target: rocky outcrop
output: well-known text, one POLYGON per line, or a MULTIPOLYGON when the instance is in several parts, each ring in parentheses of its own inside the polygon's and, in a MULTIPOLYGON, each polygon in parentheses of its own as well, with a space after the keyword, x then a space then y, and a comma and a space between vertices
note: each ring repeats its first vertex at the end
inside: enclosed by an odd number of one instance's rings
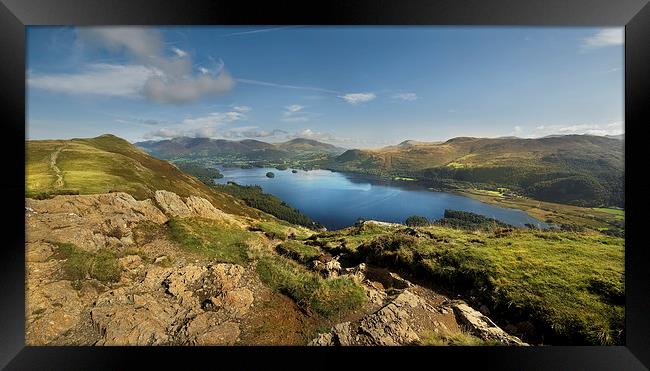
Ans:
POLYGON ((411 309, 427 304, 418 296, 406 290, 401 293, 391 302, 373 314, 366 317, 356 324, 346 322, 336 325, 330 333, 322 334, 311 342, 310 345, 401 345, 416 344, 420 339, 409 323, 411 309))
POLYGON ((54 241, 71 243, 85 250, 96 250, 103 247, 116 248, 132 245, 133 241, 131 229, 141 221, 148 221, 160 224, 166 222, 167 218, 154 204, 151 200, 138 201, 126 193, 112 193, 93 195, 63 195, 45 200, 26 199, 26 205, 27 243, 37 243, 41 241, 54 241))
POLYGON ((232 344, 238 340, 240 331, 237 320, 247 314, 254 300, 252 292, 242 285, 241 278, 244 268, 238 265, 226 264, 217 264, 204 266, 190 265, 178 269, 170 268, 153 268, 146 272, 145 278, 140 282, 101 294, 91 312, 92 323, 101 334, 101 339, 96 345, 151 345, 180 344, 217 345, 232 344))
POLYGON ((163 190, 159 190, 155 192, 155 199, 156 203, 164 213, 172 217, 198 217, 223 221, 241 226, 244 225, 238 221, 233 216, 222 211, 213 206, 209 201, 204 198, 193 196, 189 196, 184 200, 175 193, 163 190))
POLYGON ((468 328, 472 334, 484 340, 493 340, 512 345, 528 345, 516 337, 508 334, 495 324, 489 318, 478 311, 472 308, 464 302, 454 302, 451 306, 460 323, 468 328))
POLYGON ((173 217, 187 217, 192 216, 192 212, 181 198, 175 193, 163 190, 157 190, 155 193, 155 200, 157 204, 164 213, 173 217))

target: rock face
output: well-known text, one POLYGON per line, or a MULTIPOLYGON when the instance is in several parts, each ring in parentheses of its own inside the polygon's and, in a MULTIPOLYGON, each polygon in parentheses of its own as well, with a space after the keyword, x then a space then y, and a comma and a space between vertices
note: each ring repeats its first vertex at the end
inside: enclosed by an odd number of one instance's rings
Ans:
POLYGON ((169 216, 197 216, 224 220, 239 223, 234 217, 219 210, 203 198, 190 197, 185 201, 175 194, 167 191, 157 191, 156 203, 151 200, 138 201, 126 193, 60 196, 45 200, 26 199, 26 342, 30 345, 65 344, 93 345, 234 344, 239 338, 239 322, 249 311, 254 301, 253 292, 243 283, 244 267, 227 264, 192 263, 172 268, 173 256, 180 254, 177 247, 167 240, 157 240, 143 246, 135 244, 133 230, 140 222, 165 223, 169 216), (122 271, 119 281, 113 284, 87 281, 69 281, 62 274, 65 261, 57 252, 61 248, 49 241, 70 243, 82 250, 92 252, 105 248, 117 254, 122 271), (147 251, 149 258, 127 252, 136 247, 147 251))
POLYGON ((167 214, 174 217, 188 217, 192 215, 191 211, 183 201, 180 196, 172 192, 167 191, 163 190, 159 190, 155 192, 155 200, 158 206, 167 214))
POLYGON ((149 221, 160 224, 166 222, 167 218, 154 204, 151 200, 138 201, 126 193, 109 193, 111 194, 88 195, 60 196, 45 200, 26 199, 26 205, 27 243, 49 240, 71 243, 85 250, 96 250, 103 247, 114 248, 119 248, 133 244, 131 228, 141 221, 149 221))
POLYGON ((189 196, 184 200, 175 193, 163 190, 159 190, 155 192, 155 199, 156 203, 164 213, 172 217, 198 217, 225 221, 234 224, 243 225, 230 215, 216 208, 207 200, 203 198, 194 196, 189 196))
POLYGON ((336 325, 330 333, 322 334, 311 342, 309 345, 403 345, 416 344, 420 339, 408 322, 411 317, 410 309, 426 305, 421 298, 408 291, 403 291, 394 300, 373 314, 369 315, 356 324, 346 322, 336 325))
POLYGON ((475 335, 485 340, 495 340, 506 344, 515 345, 528 345, 516 337, 508 334, 491 321, 490 319, 478 311, 472 308, 463 302, 455 302, 451 306, 460 323, 469 328, 470 331, 475 335))
POLYGON ((234 344, 238 339, 240 330, 237 319, 246 314, 253 303, 253 296, 251 290, 241 286, 241 276, 244 270, 241 266, 229 264, 218 264, 205 266, 189 265, 179 269, 167 268, 153 268, 147 272, 143 280, 128 287, 123 287, 101 294, 91 312, 92 321, 103 337, 96 345, 159 345, 180 343, 185 344, 214 345, 234 344))

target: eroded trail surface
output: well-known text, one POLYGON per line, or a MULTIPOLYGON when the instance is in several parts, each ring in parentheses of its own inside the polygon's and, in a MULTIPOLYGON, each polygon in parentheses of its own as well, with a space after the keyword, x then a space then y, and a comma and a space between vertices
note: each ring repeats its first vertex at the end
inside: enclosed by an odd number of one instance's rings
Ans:
POLYGON ((50 158, 50 169, 56 174, 57 178, 55 181, 54 186, 58 188, 60 188, 64 186, 63 174, 56 164, 59 155, 62 150, 63 150, 64 146, 57 148, 57 150, 51 153, 50 158))

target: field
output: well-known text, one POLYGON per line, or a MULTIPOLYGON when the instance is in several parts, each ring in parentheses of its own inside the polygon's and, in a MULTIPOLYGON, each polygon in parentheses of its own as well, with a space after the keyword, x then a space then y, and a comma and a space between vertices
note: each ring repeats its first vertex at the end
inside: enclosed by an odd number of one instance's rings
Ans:
POLYGON ((458 193, 481 201, 501 207, 519 209, 525 211, 528 215, 548 223, 561 224, 569 224, 594 230, 604 231, 605 230, 620 231, 624 230, 624 211, 620 209, 602 208, 589 208, 534 200, 526 197, 516 197, 506 196, 496 191, 490 191, 470 189, 458 193))

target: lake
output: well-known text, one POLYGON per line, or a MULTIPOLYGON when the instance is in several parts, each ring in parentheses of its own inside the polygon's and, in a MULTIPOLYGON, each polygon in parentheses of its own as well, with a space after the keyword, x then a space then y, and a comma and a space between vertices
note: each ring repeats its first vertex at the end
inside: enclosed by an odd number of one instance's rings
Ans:
POLYGON ((260 185, 266 193, 273 194, 330 230, 351 226, 360 218, 399 223, 403 223, 406 218, 413 215, 425 216, 431 220, 442 218, 445 209, 450 209, 467 211, 493 218, 515 226, 523 226, 527 223, 547 227, 545 223, 531 217, 521 210, 503 208, 491 205, 463 196, 442 192, 434 192, 406 181, 381 181, 354 174, 317 170, 304 171, 278 170, 274 168, 263 168, 243 169, 218 167, 224 177, 215 181, 220 184, 225 184, 230 181, 243 185, 260 185), (268 178, 265 174, 270 171, 275 174, 275 178, 268 178))

